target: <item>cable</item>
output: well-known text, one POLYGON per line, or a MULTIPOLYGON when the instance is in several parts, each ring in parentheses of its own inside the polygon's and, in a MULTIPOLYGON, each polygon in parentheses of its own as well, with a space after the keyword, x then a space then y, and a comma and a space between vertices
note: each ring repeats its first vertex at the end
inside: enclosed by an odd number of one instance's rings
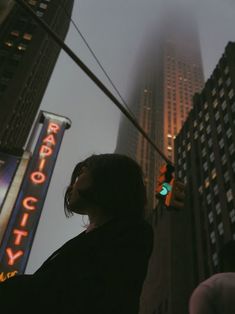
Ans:
POLYGON ((173 165, 173 164, 161 151, 149 137, 147 134, 130 114, 127 110, 118 100, 107 88, 95 75, 80 59, 58 36, 49 26, 43 19, 39 18, 29 5, 28 5, 22 0, 15 0, 20 6, 24 8, 37 23, 45 30, 47 34, 51 36, 53 39, 69 56, 87 75, 103 92, 119 109, 132 123, 146 139, 154 148, 158 153, 168 164, 173 165))
POLYGON ((127 109, 134 119, 138 122, 138 120, 127 104, 127 103, 124 99, 116 86, 107 72, 101 63, 93 50, 90 46, 86 39, 82 33, 79 29, 77 25, 72 18, 68 13, 65 6, 63 5, 61 0, 59 0, 60 5, 63 9, 65 14, 67 17, 71 22, 75 28, 79 35, 80 35, 86 46, 92 55, 102 71, 105 75, 109 82, 117 93, 120 98, 127 109))

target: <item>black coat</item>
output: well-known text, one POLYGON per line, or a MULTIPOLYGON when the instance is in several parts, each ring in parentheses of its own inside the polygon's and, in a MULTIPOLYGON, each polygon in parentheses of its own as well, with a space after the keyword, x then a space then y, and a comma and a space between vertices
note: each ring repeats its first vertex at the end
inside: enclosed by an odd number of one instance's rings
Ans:
POLYGON ((22 275, 16 276, 0 284, 0 312, 9 314, 22 313, 27 314, 31 313, 96 314, 138 314, 139 299, 153 244, 153 235, 151 227, 143 220, 122 220, 111 220, 102 226, 87 233, 83 232, 66 243, 58 250, 32 275, 22 275))

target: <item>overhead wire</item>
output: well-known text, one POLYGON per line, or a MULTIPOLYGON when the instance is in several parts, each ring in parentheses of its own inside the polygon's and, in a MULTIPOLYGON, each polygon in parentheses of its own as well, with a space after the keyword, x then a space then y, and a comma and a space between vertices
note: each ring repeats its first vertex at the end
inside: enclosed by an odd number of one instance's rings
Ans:
POLYGON ((64 12, 67 17, 71 22, 78 33, 82 39, 86 46, 104 74, 108 80, 111 85, 114 89, 118 95, 129 112, 136 121, 138 121, 138 119, 137 119, 125 100, 114 83, 110 76, 105 69, 96 55, 94 51, 89 44, 87 40, 80 30, 79 29, 77 25, 73 19, 69 14, 66 8, 63 4, 62 0, 59 0, 59 3, 62 8, 63 8, 64 12))
POLYGON ((129 120, 145 138, 154 148, 163 159, 170 165, 174 166, 171 160, 168 159, 164 154, 156 145, 153 141, 137 122, 123 105, 119 101, 109 90, 98 78, 82 61, 70 48, 69 46, 65 44, 63 40, 56 34, 44 20, 37 16, 33 9, 27 4, 22 0, 15 0, 20 6, 24 8, 37 23, 45 30, 47 34, 51 36, 53 39, 69 56, 87 75, 103 92, 119 109, 129 120))

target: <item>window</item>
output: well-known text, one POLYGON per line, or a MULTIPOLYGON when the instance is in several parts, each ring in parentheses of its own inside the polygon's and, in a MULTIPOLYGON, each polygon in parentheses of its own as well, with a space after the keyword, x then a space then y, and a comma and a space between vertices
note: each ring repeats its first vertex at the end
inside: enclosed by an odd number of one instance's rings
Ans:
POLYGON ((211 126, 209 124, 206 129, 206 133, 209 134, 211 133, 211 126))
POLYGON ((218 186, 217 184, 216 184, 213 189, 214 190, 214 194, 217 195, 219 191, 218 186))
POLYGON ((219 142, 219 147, 222 149, 224 146, 224 139, 222 138, 219 142))
POLYGON ((5 46, 9 47, 9 48, 13 47, 13 41, 9 40, 7 41, 5 41, 5 46))
POLYGON ((21 44, 18 45, 17 49, 21 51, 25 51, 27 47, 26 45, 21 43, 21 44))
POLYGON ((36 15, 39 17, 41 17, 45 14, 44 13, 40 11, 36 11, 36 15))
POLYGON ((226 194, 227 198, 227 201, 230 202, 232 201, 233 197, 232 191, 233 190, 229 189, 226 194))
POLYGON ((223 165, 227 162, 227 159, 225 154, 223 154, 221 158, 221 161, 223 165))
POLYGON ((32 39, 32 35, 28 33, 24 33, 23 38, 24 39, 28 41, 30 41, 32 39))
POLYGON ((223 222, 219 223, 218 228, 219 233, 221 236, 224 232, 223 223, 221 223, 223 222))
POLYGON ((230 122, 229 121, 228 113, 226 113, 224 117, 224 122, 226 123, 230 122))
POLYGON ((39 7, 45 10, 46 10, 48 5, 43 3, 40 3, 39 7))
POLYGON ((229 180, 229 173, 227 170, 224 174, 224 178, 225 182, 228 182, 229 180))
POLYGON ((210 155, 210 161, 213 162, 215 158, 214 155, 213 151, 210 155))
POLYGON ((209 119, 209 113, 206 113, 205 117, 205 121, 208 121, 209 119))
POLYGON ((235 221, 235 209, 233 209, 231 210, 229 215, 230 215, 231 222, 234 223, 235 221))
POLYGON ((207 204, 211 204, 211 198, 212 200, 211 195, 210 193, 209 193, 206 198, 207 200, 207 204))
POLYGON ((219 111, 217 111, 215 115, 215 120, 217 121, 218 120, 220 116, 219 111))
POLYGON ((210 213, 208 215, 209 222, 212 223, 213 221, 213 213, 211 210, 210 213))
POLYGON ((221 89, 220 93, 219 94, 221 98, 224 96, 224 89, 221 89))
POLYGON ((230 127, 226 132, 227 137, 230 138, 232 135, 232 131, 230 127))
POLYGON ((201 137, 200 140, 201 138, 201 142, 202 144, 205 140, 205 135, 203 133, 201 137))
POLYGON ((231 155, 235 152, 235 148, 233 142, 229 147, 229 151, 231 155))
POLYGON ((11 35, 15 37, 19 37, 19 31, 13 30, 11 33, 11 35))
POLYGON ((216 213, 219 214, 221 213, 221 207, 220 203, 217 203, 215 206, 216 213))
POLYGON ((206 150, 205 146, 202 150, 202 155, 203 157, 206 156, 206 150))
POLYGON ((213 232, 211 232, 210 236, 212 244, 213 243, 217 242, 216 241, 215 234, 214 230, 213 232))
POLYGON ((217 175, 216 173, 216 169, 214 167, 211 172, 211 175, 212 179, 215 179, 217 175))
POLYGON ((212 147, 212 141, 211 137, 208 141, 208 146, 211 147, 212 147))
POLYGON ((224 101, 221 106, 223 110, 225 110, 227 106, 226 102, 224 101))
POLYGON ((218 134, 221 133, 222 129, 222 127, 220 123, 217 127, 217 130, 218 134))
POLYGON ((28 3, 33 6, 35 6, 37 2, 36 0, 29 0, 28 3))
POLYGON ((208 169, 208 163, 206 161, 203 165, 203 168, 206 172, 208 169))
POLYGON ((234 92, 232 88, 229 93, 228 94, 228 95, 230 99, 234 96, 234 92))

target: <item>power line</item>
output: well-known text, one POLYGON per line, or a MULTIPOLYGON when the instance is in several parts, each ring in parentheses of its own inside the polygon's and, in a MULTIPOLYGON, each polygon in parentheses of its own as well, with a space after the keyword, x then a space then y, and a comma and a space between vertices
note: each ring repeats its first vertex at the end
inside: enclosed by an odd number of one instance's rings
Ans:
POLYGON ((63 9, 67 17, 71 22, 75 28, 78 33, 81 37, 86 46, 92 55, 102 71, 105 75, 109 82, 112 86, 118 95, 129 112, 136 121, 138 121, 134 114, 131 110, 116 86, 112 80, 110 76, 104 68, 104 67, 99 60, 94 51, 89 44, 85 37, 79 29, 77 25, 72 18, 68 13, 65 6, 63 5, 61 0, 59 0, 60 5, 63 9))
POLYGON ((51 36, 53 39, 70 57, 88 76, 103 92, 119 109, 132 123, 146 139, 154 148, 163 159, 169 164, 174 165, 161 151, 155 144, 144 130, 140 126, 134 118, 130 114, 127 110, 118 100, 108 89, 96 76, 80 59, 59 37, 49 26, 43 19, 39 18, 33 10, 22 0, 15 0, 20 6, 24 8, 37 23, 45 30, 47 34, 51 36))

